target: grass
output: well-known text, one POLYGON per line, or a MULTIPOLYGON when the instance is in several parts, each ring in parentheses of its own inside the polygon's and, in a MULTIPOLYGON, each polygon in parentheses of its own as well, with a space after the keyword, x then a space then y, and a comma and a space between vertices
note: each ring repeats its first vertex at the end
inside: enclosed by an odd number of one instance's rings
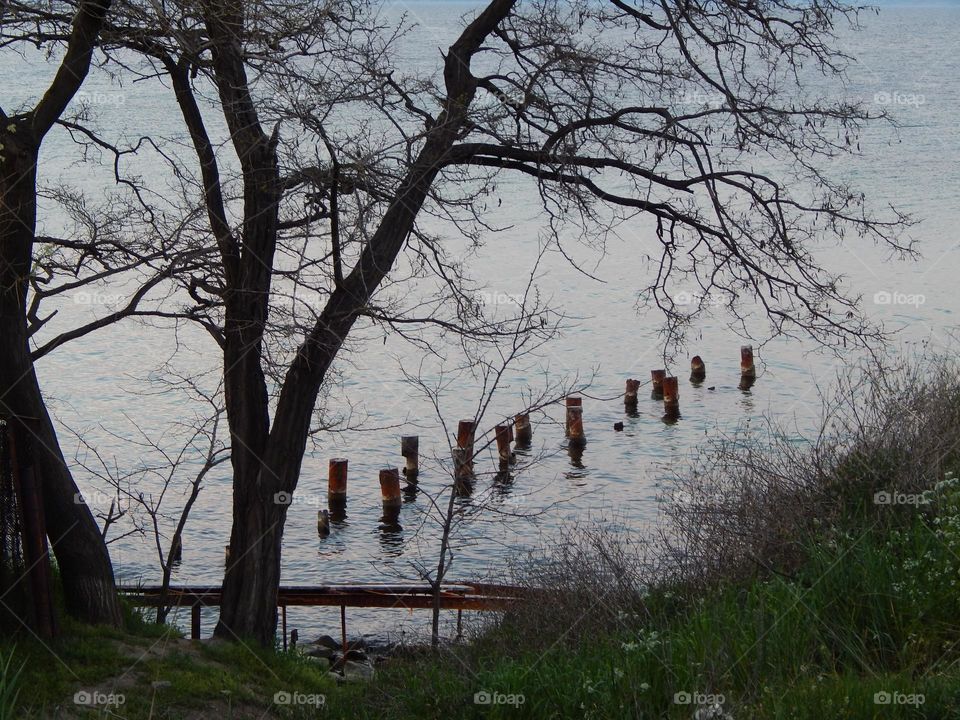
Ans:
MULTIPOLYGON (((650 594, 639 613, 625 612, 619 627, 573 647, 561 642, 549 649, 505 651, 510 639, 490 635, 433 663, 393 664, 374 685, 354 689, 355 697, 333 695, 329 704, 333 716, 347 718, 479 717, 526 718, 665 718, 716 717, 753 718, 960 718, 960 598, 956 591, 959 544, 953 534, 960 521, 960 494, 955 480, 931 509, 903 529, 865 528, 860 534, 843 533, 807 547, 809 561, 795 577, 766 576, 748 585, 721 588, 679 609, 671 592, 650 594), (473 694, 484 691, 523 697, 523 704, 475 705, 473 694), (708 705, 684 704, 684 693, 702 700, 723 698, 714 716, 708 705)), ((507 624, 491 634, 509 631, 507 624)))

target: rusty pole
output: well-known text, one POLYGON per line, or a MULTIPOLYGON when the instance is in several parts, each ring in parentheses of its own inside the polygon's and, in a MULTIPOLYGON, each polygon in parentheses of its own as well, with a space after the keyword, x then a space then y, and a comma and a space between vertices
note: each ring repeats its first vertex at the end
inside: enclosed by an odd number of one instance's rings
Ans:
POLYGON ((626 380, 626 385, 625 389, 624 402, 627 411, 636 410, 638 403, 638 393, 640 385, 640 381, 632 378, 626 380))
POLYGON ((664 379, 666 378, 666 371, 662 369, 651 370, 651 379, 652 383, 651 398, 655 400, 662 400, 664 395, 663 386, 664 379))
POLYGON ((499 460, 501 469, 505 469, 512 460, 512 455, 510 447, 511 435, 511 430, 509 425, 501 424, 495 427, 495 434, 499 460))
POLYGON ((569 446, 576 448, 583 447, 586 443, 583 425, 583 414, 582 398, 578 397, 567 397, 566 418, 567 435, 569 439, 569 446))
POLYGON ((517 446, 522 446, 529 445, 532 440, 532 427, 530 421, 529 413, 522 413, 515 416, 514 422, 515 440, 517 446))
POLYGON ((668 418, 676 418, 680 416, 679 403, 679 389, 678 378, 671 376, 663 379, 663 398, 665 414, 668 418))
POLYGON ((419 450, 419 440, 418 436, 403 436, 401 439, 401 454, 405 459, 405 466, 402 471, 409 483, 416 482, 419 472, 419 462, 418 458, 419 450))
POLYGON ((691 360, 691 369, 690 380, 693 382, 702 382, 706 376, 706 371, 705 364, 700 356, 696 355, 691 360))

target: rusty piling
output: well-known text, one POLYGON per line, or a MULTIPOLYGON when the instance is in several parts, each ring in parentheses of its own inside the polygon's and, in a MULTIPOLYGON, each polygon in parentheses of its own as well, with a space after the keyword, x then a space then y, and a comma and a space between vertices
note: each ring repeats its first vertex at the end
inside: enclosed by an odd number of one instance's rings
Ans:
POLYGON ((704 381, 706 376, 706 372, 705 363, 698 354, 691 359, 691 366, 690 381, 696 383, 704 381))
POLYGON ((412 483, 416 482, 419 472, 419 440, 418 436, 403 436, 401 439, 401 454, 405 459, 405 466, 402 471, 408 482, 412 483))
POLYGON ((678 378, 673 376, 663 378, 663 397, 665 416, 668 418, 678 418, 680 414, 679 403, 679 387, 678 378))
POLYGON ((664 396, 663 383, 666 376, 666 371, 663 369, 651 370, 651 379, 652 385, 651 394, 651 398, 655 400, 662 400, 664 396))

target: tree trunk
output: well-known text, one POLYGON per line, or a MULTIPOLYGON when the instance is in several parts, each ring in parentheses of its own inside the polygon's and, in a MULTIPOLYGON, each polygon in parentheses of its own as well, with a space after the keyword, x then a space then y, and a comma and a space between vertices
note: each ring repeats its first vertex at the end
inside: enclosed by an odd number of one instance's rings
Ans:
POLYGON ((60 571, 68 614, 85 622, 119 626, 122 618, 109 555, 95 519, 86 504, 79 499, 79 492, 66 465, 40 389, 30 353, 26 314, 26 295, 31 268, 36 216, 36 168, 38 149, 27 123, 14 124, 14 132, 4 132, 0 180, 0 337, 4 340, 0 353, 0 413, 36 419, 37 437, 33 438, 35 460, 42 486, 46 528, 60 571))

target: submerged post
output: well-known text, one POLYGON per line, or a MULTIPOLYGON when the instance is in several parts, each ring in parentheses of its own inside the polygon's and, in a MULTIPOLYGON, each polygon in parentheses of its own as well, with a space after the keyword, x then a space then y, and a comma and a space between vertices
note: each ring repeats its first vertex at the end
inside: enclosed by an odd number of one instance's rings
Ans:
POLYGON ((745 345, 741 347, 741 377, 752 379, 756 377, 756 373, 753 354, 753 347, 750 345, 745 345))
POLYGON ((578 404, 567 406, 568 444, 570 448, 582 448, 586 443, 582 415, 583 410, 581 398, 575 398, 578 404))
POLYGON ((512 461, 512 455, 510 447, 511 435, 511 429, 509 425, 503 424, 495 426, 495 435, 500 465, 502 469, 512 461))
POLYGON ((676 418, 680 416, 679 403, 679 389, 678 378, 672 376, 670 377, 665 377, 663 381, 663 398, 665 414, 668 418, 676 418))
POLYGON ((346 516, 347 492, 348 460, 344 458, 331 458, 328 465, 328 505, 330 512, 330 518, 336 521, 343 521, 346 516))
POLYGON ((529 445, 532 440, 532 427, 530 422, 529 413, 522 413, 515 416, 514 425, 515 435, 515 439, 517 446, 529 445))
POLYGON ((398 468, 385 468, 380 470, 379 478, 381 489, 383 506, 385 510, 399 508, 402 503, 400 485, 400 473, 398 468))
POLYGON ((317 524, 318 534, 321 538, 328 537, 330 533, 330 512, 326 509, 318 510, 317 517, 317 524))
POLYGON ((662 369, 651 370, 651 378, 652 384, 651 397, 655 400, 662 400, 664 395, 663 384, 666 375, 666 371, 662 369))
POLYGON ((693 382, 702 382, 706 376, 705 364, 700 356, 696 355, 691 360, 691 369, 690 380, 693 382))
POLYGON ((625 406, 628 411, 636 409, 638 404, 638 393, 640 385, 640 381, 632 378, 626 380, 626 384, 624 398, 624 402, 625 406))
POLYGON ((471 419, 460 420, 458 425, 457 442, 457 447, 463 451, 461 459, 463 464, 468 468, 472 475, 474 462, 473 462, 476 422, 471 419))
POLYGON ((403 436, 401 439, 401 454, 405 459, 405 466, 403 469, 403 473, 408 481, 412 483, 416 481, 419 471, 419 463, 418 456, 419 440, 418 436, 403 436))
POLYGON ((329 460, 328 471, 328 498, 330 502, 339 501, 346 502, 347 488, 348 464, 348 460, 344 458, 333 458, 329 460))
POLYGON ((565 400, 566 411, 565 424, 565 434, 569 437, 571 433, 571 426, 574 420, 574 416, 577 414, 575 409, 580 408, 580 415, 582 418, 582 398, 577 396, 567 396, 565 400))

